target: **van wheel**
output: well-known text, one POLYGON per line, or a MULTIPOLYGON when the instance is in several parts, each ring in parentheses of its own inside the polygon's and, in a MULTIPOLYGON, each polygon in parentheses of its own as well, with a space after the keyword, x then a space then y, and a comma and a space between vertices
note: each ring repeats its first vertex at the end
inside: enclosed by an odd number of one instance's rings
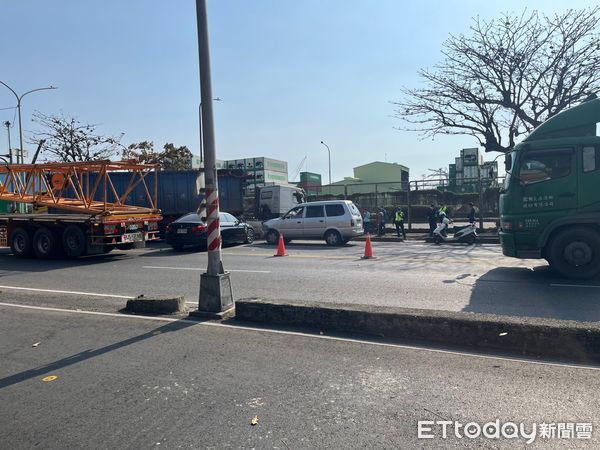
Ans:
POLYGON ((265 239, 268 244, 272 245, 276 245, 278 242, 279 237, 279 233, 277 231, 273 230, 269 230, 266 234, 265 239))
POLYGON ((328 245, 333 246, 337 246, 342 245, 343 242, 340 233, 334 230, 329 230, 325 235, 325 240, 328 245))
POLYGON ((68 257, 73 258, 79 257, 85 254, 86 248, 86 240, 85 235, 81 228, 75 225, 69 225, 63 232, 62 237, 62 241, 63 247, 65 252, 68 257))
POLYGON ((33 249, 37 257, 41 259, 48 259, 52 258, 55 254, 57 249, 57 240, 55 236, 50 229, 43 227, 36 231, 33 237, 33 249))
POLYGON ((577 279, 587 279, 595 277, 600 274, 600 237, 598 233, 587 227, 574 227, 560 232, 550 243, 549 256, 550 264, 553 270, 563 277, 577 279))
POLYGON ((28 258, 32 256, 33 252, 32 240, 28 232, 23 228, 16 228, 11 235, 11 250, 14 255, 19 258, 28 258))

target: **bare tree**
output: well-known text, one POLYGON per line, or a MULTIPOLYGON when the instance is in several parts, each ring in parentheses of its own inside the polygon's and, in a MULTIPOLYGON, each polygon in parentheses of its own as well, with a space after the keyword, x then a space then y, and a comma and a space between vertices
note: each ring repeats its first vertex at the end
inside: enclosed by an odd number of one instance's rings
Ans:
POLYGON ((581 101, 600 88, 600 72, 599 7, 589 9, 572 10, 550 17, 542 15, 535 11, 519 15, 504 14, 501 18, 489 21, 474 18, 469 35, 452 35, 444 42, 442 52, 444 59, 431 70, 423 69, 419 71, 425 87, 413 89, 403 88, 403 100, 394 103, 397 107, 395 116, 405 123, 400 129, 420 132, 423 138, 439 135, 467 135, 475 137, 486 151, 506 152, 512 148, 519 135, 529 132, 548 118, 581 101))
POLYGON ((96 133, 97 125, 83 123, 72 117, 46 115, 36 111, 33 116, 33 121, 42 126, 43 130, 34 132, 32 142, 37 143, 44 139, 43 153, 46 159, 67 162, 74 162, 109 159, 117 153, 120 138, 109 136, 103 136, 96 133))

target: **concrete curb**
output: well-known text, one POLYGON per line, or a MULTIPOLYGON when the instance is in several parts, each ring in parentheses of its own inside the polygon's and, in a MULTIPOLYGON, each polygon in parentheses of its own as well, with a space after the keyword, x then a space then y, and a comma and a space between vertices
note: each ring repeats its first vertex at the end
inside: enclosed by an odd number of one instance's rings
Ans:
POLYGON ((582 363, 600 363, 600 323, 586 323, 538 318, 527 318, 482 314, 348 304, 310 303, 271 301, 256 299, 245 299, 236 302, 236 319, 279 325, 307 327, 330 331, 358 333, 383 337, 403 338, 464 347, 474 350, 487 350, 507 352, 526 356, 556 358, 582 363))
POLYGON ((173 297, 148 297, 141 295, 134 299, 127 300, 125 311, 130 313, 153 314, 172 314, 186 311, 186 304, 183 296, 173 297))

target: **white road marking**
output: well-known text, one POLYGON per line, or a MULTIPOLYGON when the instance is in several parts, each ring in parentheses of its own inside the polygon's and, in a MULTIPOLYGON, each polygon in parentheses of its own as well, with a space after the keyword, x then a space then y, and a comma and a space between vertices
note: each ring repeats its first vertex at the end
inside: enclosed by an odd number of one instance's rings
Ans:
MULTIPOLYGON (((143 266, 144 269, 149 269, 172 270, 176 270, 199 271, 203 271, 207 269, 203 268, 197 268, 175 267, 151 266, 143 266)), ((233 269, 227 269, 228 272, 256 273, 271 273, 271 271, 261 270, 255 270, 233 269)))
POLYGON ((600 286, 598 285, 586 285, 566 284, 550 284, 550 286, 557 287, 568 287, 587 288, 600 288, 600 286))
POLYGON ((238 325, 231 325, 218 322, 201 322, 193 320, 161 317, 142 316, 128 315, 116 313, 75 310, 47 307, 15 304, 0 302, 0 306, 54 312, 113 317, 125 319, 171 322, 178 322, 194 324, 201 326, 209 326, 239 330, 276 334, 296 336, 309 338, 361 344, 382 347, 387 347, 429 352, 485 359, 547 366, 600 371, 600 367, 539 361, 526 359, 487 355, 473 353, 439 349, 399 344, 369 341, 365 340, 322 335, 264 328, 253 327, 238 325))
POLYGON ((57 293, 62 294, 83 295, 101 297, 131 299, 136 297, 131 296, 127 296, 111 294, 105 294, 85 292, 73 291, 57 290, 43 289, 22 287, 10 286, 1 286, 0 284, 0 289, 7 289, 29 291, 38 292, 57 293))

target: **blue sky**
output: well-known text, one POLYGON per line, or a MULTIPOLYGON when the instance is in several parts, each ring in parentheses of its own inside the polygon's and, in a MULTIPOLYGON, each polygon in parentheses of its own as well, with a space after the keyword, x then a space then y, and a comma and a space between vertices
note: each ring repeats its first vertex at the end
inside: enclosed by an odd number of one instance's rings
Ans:
MULTIPOLYGON (((291 175, 305 155, 308 161, 301 168, 327 175, 327 151, 320 143, 322 139, 331 147, 333 180, 352 175, 352 167, 376 160, 402 163, 411 169, 411 177, 420 177, 427 169, 447 166, 461 148, 477 146, 473 140, 462 136, 420 140, 417 134, 398 131, 392 101, 399 99, 401 86, 416 86, 418 68, 433 66, 440 58, 440 46, 450 33, 466 32, 473 16, 493 18, 506 11, 522 11, 523 5, 549 14, 564 10, 564 0, 484 2, 480 1, 318 0, 208 0, 214 94, 223 100, 215 104, 217 152, 220 159, 266 156, 288 161, 291 175)), ((86 122, 99 124, 103 133, 117 135, 124 132, 123 144, 152 139, 159 148, 167 141, 186 146, 198 153, 198 117, 199 91, 195 7, 194 0, 52 0, 4 1, 0 15, 0 78, 19 93, 53 84, 60 89, 34 93, 24 98, 23 117, 25 133, 36 128, 30 118, 35 109, 47 114, 63 113, 86 122)), ((0 85, 0 109, 16 104, 10 92, 0 85)), ((0 153, 7 153, 6 128, 0 131, 0 153)), ((571 0, 568 7, 585 8, 596 2, 571 0)), ((13 121, 13 110, 0 111, 0 121, 13 121)), ((17 142, 17 126, 11 130, 13 142, 17 142)))

